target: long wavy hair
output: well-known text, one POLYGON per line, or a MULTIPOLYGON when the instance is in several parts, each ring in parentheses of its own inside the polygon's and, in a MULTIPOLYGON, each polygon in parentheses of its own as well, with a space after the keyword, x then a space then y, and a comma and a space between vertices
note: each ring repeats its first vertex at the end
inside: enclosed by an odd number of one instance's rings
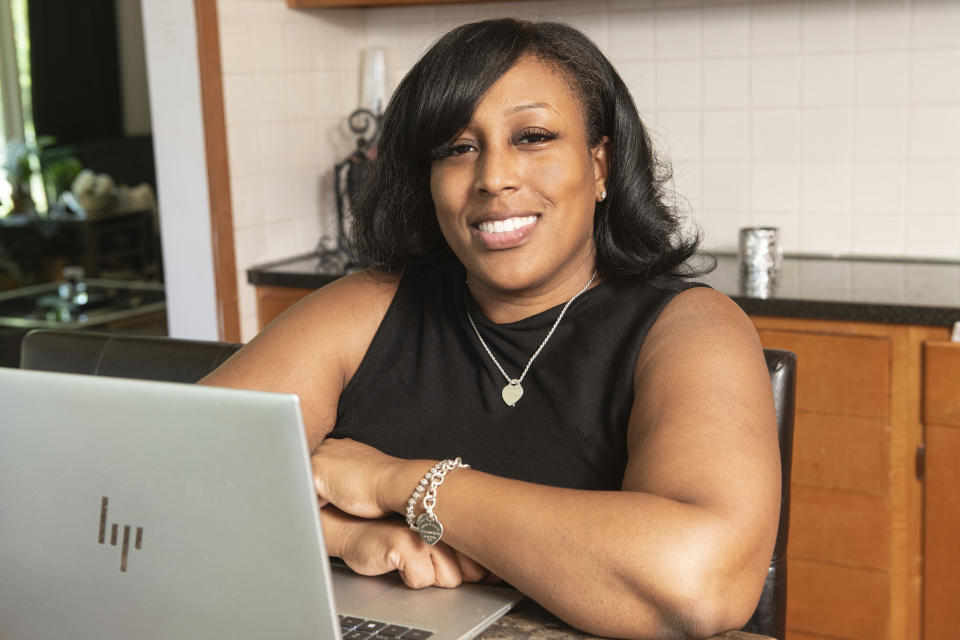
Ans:
POLYGON ((448 32, 431 47, 402 80, 384 112, 375 166, 353 213, 352 246, 363 263, 393 273, 409 265, 427 263, 453 256, 439 229, 430 189, 430 175, 433 152, 465 128, 486 91, 523 56, 533 56, 553 66, 566 76, 582 104, 588 143, 592 147, 609 138, 607 198, 595 206, 594 229, 598 273, 607 280, 633 283, 666 274, 694 276, 697 270, 685 265, 700 243, 697 234, 685 238, 667 184, 670 180, 669 167, 658 160, 626 85, 597 46, 579 31, 563 23, 496 19, 465 24, 448 32))

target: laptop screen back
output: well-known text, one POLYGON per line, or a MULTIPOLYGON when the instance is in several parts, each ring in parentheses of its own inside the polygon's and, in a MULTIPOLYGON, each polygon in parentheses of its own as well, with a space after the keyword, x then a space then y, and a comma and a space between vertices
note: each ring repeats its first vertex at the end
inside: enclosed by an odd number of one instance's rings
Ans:
POLYGON ((139 637, 335 637, 338 628, 302 425, 296 396, 151 382, 4 369, 0 373, 0 637, 139 637))

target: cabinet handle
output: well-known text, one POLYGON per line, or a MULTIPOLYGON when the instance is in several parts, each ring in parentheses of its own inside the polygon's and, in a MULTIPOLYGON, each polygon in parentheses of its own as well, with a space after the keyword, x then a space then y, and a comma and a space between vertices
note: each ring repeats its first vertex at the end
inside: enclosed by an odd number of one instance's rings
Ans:
POLYGON ((915 467, 917 479, 922 482, 925 478, 925 444, 922 443, 917 446, 915 457, 915 467))

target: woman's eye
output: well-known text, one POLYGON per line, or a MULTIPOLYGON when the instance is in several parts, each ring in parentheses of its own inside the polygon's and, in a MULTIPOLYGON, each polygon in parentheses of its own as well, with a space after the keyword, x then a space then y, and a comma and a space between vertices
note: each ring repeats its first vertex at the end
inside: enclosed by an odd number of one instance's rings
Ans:
POLYGON ((559 136, 554 132, 540 128, 532 128, 521 131, 516 138, 517 143, 528 144, 536 144, 545 142, 556 139, 559 136))
POLYGON ((467 143, 457 143, 450 145, 450 155, 459 155, 470 152, 475 148, 473 144, 467 143))
POLYGON ((451 157, 465 154, 475 149, 475 145, 468 142, 455 142, 451 143, 444 143, 431 151, 431 160, 440 160, 451 157))

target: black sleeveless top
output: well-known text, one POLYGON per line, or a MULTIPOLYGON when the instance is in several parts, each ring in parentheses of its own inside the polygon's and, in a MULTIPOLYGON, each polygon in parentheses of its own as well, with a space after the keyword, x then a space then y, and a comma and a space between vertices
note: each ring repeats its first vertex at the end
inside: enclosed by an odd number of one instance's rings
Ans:
POLYGON ((501 476, 561 487, 619 490, 626 461, 626 433, 632 404, 635 363, 643 340, 663 308, 678 292, 697 285, 672 277, 660 277, 643 285, 599 284, 575 300, 523 381, 524 396, 511 408, 500 397, 506 381, 478 340, 464 310, 468 306, 481 334, 509 376, 518 377, 560 313, 561 305, 517 322, 498 325, 487 319, 467 292, 463 267, 457 261, 405 273, 395 296, 359 368, 342 393, 332 437, 350 437, 396 457, 442 459, 459 456, 473 468, 501 476))

